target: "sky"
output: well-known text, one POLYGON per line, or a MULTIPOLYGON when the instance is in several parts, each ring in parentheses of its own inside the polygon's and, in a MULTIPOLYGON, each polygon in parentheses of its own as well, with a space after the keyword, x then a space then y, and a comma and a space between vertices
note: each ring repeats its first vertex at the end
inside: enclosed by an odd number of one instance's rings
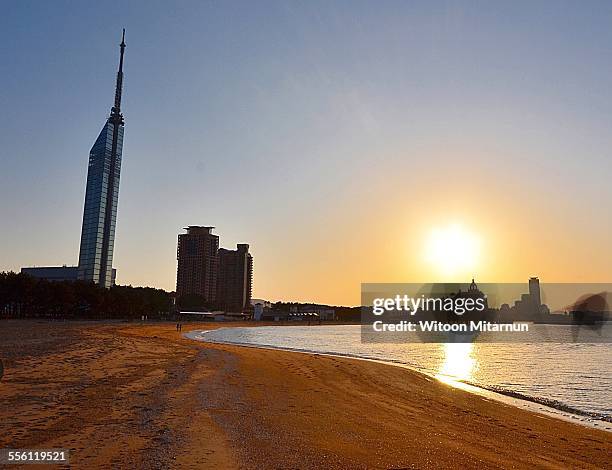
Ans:
POLYGON ((425 282, 476 279, 485 282, 522 282, 537 274, 543 282, 610 282, 612 277, 612 157, 612 2, 286 1, 76 2, 2 1, 0 81, 0 142, 0 271, 35 265, 77 264, 89 150, 112 107, 121 29, 127 28, 123 112, 126 120, 114 261, 119 283, 175 289, 177 236, 186 225, 214 225, 224 248, 249 242, 254 259, 254 298, 359 305, 361 282, 425 282))

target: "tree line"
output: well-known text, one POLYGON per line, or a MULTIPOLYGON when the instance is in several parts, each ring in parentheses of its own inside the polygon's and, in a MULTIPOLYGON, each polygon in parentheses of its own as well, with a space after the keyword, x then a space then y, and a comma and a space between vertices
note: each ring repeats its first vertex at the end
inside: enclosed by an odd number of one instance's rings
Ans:
POLYGON ((140 318, 143 314, 153 318, 164 316, 172 311, 172 298, 170 293, 163 290, 148 287, 114 286, 109 289, 103 288, 91 282, 79 281, 51 281, 35 278, 26 274, 10 272, 0 272, 0 318, 33 318, 31 317, 98 319, 140 318))

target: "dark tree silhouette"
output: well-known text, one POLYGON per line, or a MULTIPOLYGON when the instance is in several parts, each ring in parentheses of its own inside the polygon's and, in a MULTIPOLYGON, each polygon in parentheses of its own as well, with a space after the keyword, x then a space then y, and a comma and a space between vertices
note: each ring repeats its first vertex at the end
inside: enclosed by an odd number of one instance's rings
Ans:
POLYGON ((138 318, 143 315, 153 318, 169 312, 171 308, 171 294, 163 290, 148 287, 114 286, 107 290, 92 283, 80 281, 69 281, 53 282, 13 272, 0 272, 0 318, 20 318, 37 317, 60 318, 104 319, 113 318, 138 318))

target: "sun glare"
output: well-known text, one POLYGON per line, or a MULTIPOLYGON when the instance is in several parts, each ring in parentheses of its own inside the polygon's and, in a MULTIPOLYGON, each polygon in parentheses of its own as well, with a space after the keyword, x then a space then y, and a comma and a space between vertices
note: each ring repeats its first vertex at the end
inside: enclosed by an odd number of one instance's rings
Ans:
POLYGON ((457 224, 432 230, 427 240, 427 244, 425 252, 427 261, 433 269, 442 275, 473 275, 473 270, 477 264, 480 246, 478 238, 474 235, 457 224))
POLYGON ((461 387, 461 381, 467 381, 471 380, 476 366, 476 361, 473 356, 473 343, 448 343, 444 345, 444 361, 441 365, 436 377, 437 379, 449 384, 461 387))

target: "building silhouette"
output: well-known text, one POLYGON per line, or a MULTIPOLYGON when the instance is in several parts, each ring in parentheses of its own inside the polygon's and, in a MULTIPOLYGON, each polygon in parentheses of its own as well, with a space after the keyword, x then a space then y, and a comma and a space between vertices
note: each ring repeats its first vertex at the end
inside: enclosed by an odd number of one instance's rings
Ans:
POLYGON ((539 310, 541 303, 541 297, 540 286, 538 277, 530 277, 529 282, 529 292, 530 300, 535 307, 539 310))
POLYGON ((62 281, 75 281, 77 278, 77 266, 67 266, 55 266, 33 267, 21 267, 21 273, 35 278, 61 282, 62 281))
POLYGON ((545 316, 549 314, 549 308, 541 303, 541 291, 538 277, 530 277, 528 284, 528 293, 522 294, 520 300, 516 300, 510 311, 512 319, 516 320, 533 321, 541 320, 545 316))
POLYGON ((90 281, 108 288, 113 284, 112 268, 114 243, 124 131, 124 119, 121 113, 121 106, 123 75, 123 65, 125 46, 125 30, 124 29, 120 50, 119 70, 117 74, 114 104, 109 117, 90 151, 80 246, 77 276, 79 280, 90 281))
POLYGON ((217 279, 217 306, 227 312, 242 312, 250 307, 252 292, 252 281, 253 259, 250 253, 248 244, 238 244, 236 250, 231 250, 223 248, 219 249, 219 269, 217 279))
POLYGON ((219 263, 219 236, 211 232, 215 227, 207 226, 189 226, 184 229, 188 232, 178 236, 177 257, 178 262, 177 271, 177 280, 176 293, 179 301, 186 296, 198 296, 203 303, 214 303, 216 299, 217 281, 217 275, 219 263))
MULTIPOLYGON (((65 265, 61 266, 52 266, 30 267, 21 267, 21 273, 35 278, 61 282, 66 281, 77 281, 78 267, 76 266, 70 266, 65 265)), ((112 273, 111 284, 115 285, 116 269, 113 268, 112 273)))

